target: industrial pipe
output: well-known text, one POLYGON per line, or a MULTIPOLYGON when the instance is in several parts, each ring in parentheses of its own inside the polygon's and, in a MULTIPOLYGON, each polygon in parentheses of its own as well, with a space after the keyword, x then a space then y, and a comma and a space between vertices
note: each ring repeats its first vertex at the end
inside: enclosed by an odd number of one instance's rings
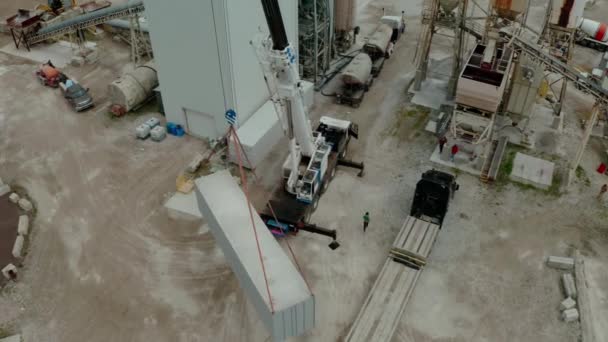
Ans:
POLYGON ((273 42, 273 49, 276 50, 283 51, 289 44, 284 25, 279 5, 277 0, 262 0, 262 4, 266 19, 267 23, 273 42))

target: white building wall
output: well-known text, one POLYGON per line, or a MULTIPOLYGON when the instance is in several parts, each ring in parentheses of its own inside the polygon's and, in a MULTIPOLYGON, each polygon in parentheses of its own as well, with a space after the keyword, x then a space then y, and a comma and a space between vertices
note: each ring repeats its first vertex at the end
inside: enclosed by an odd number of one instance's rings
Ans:
MULTIPOLYGON (((183 0, 177 1, 155 0, 145 0, 146 12, 150 25, 150 33, 159 75, 160 87, 168 121, 183 125, 190 134, 202 137, 215 138, 224 134, 227 127, 224 116, 227 109, 236 109, 240 126, 269 99, 269 95, 255 51, 250 42, 258 37, 269 35, 260 0, 183 0), (193 114, 185 115, 185 109, 193 114)), ((297 0, 279 0, 288 36, 293 46, 297 48, 297 0)))

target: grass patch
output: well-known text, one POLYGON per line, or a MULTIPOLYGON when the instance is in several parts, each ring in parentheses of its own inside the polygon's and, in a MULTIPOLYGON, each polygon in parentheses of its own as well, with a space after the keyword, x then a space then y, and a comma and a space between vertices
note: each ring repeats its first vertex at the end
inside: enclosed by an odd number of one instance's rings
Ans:
POLYGON ((0 329, 0 338, 4 338, 12 335, 12 333, 10 333, 7 329, 1 328, 0 329))
POLYGON ((429 114, 429 112, 420 112, 421 114, 416 120, 414 124, 413 125, 413 129, 417 130, 421 128, 425 123, 429 114))
POLYGON ((562 178, 561 174, 557 171, 555 171, 552 182, 552 184, 547 190, 543 191, 548 195, 555 197, 559 197, 561 194, 562 178))
POLYGON ((585 184, 585 185, 589 187, 591 184, 591 182, 585 170, 580 166, 578 166, 576 170, 576 177, 585 184))
MULTIPOLYGON (((554 174, 551 186, 545 190, 537 188, 532 185, 518 182, 510 179, 510 175, 513 171, 514 161, 517 153, 523 151, 523 147, 509 145, 505 152, 505 156, 499 168, 498 174, 495 183, 497 191, 502 191, 507 184, 512 184, 523 191, 527 191, 531 190, 539 192, 549 196, 558 197, 561 195, 562 178, 560 173, 556 170, 554 174)), ((543 157, 547 159, 555 158, 555 156, 543 157)))
POLYGON ((418 113, 418 111, 414 109, 410 109, 412 110, 408 110, 405 112, 406 116, 411 117, 413 117, 417 115, 418 113))
POLYGON ((406 105, 395 111, 395 120, 393 124, 382 132, 382 136, 387 137, 393 136, 394 137, 409 138, 418 136, 421 134, 414 134, 406 132, 406 130, 417 130, 423 127, 430 113, 430 109, 420 106, 406 105))
POLYGON ((523 150, 523 148, 516 146, 508 145, 504 155, 503 160, 500 165, 497 176, 495 182, 498 191, 503 190, 505 185, 510 182, 510 174, 512 173, 514 162, 515 157, 517 153, 523 150))

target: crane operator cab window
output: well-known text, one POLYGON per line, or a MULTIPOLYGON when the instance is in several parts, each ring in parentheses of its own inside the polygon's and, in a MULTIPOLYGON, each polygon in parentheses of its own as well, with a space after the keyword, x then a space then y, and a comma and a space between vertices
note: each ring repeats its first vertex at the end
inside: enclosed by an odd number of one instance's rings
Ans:
POLYGON ((317 171, 311 170, 307 171, 302 180, 302 185, 300 190, 298 194, 298 200, 308 203, 312 203, 313 198, 315 189, 315 183, 317 171))

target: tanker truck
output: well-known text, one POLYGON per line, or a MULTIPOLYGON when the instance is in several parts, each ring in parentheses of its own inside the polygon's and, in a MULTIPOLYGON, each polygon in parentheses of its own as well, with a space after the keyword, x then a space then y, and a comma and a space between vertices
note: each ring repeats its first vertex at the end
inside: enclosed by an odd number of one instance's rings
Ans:
POLYGON ((336 94, 336 99, 339 104, 345 103, 357 108, 362 101, 365 94, 369 89, 373 83, 372 66, 372 62, 370 56, 365 53, 359 53, 340 74, 341 87, 340 91, 336 94))
POLYGON ((590 47, 603 52, 608 50, 608 24, 602 23, 588 19, 583 18, 578 26, 575 39, 577 44, 584 46, 590 47))

